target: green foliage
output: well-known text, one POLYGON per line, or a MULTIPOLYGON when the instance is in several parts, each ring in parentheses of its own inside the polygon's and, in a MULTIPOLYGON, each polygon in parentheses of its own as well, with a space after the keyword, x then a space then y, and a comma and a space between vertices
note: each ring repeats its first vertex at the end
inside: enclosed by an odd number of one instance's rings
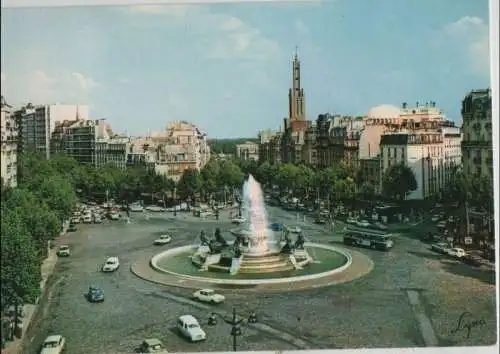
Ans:
POLYGON ((183 199, 188 198, 195 200, 197 195, 201 190, 202 185, 202 181, 200 173, 196 170, 186 170, 183 174, 178 183, 177 186, 178 195, 183 199))
POLYGON ((383 177, 382 184, 383 191, 386 196, 397 199, 404 200, 409 193, 417 189, 417 182, 414 174, 412 170, 407 166, 403 164, 397 164, 390 167, 386 172, 383 177))
POLYGON ((33 242, 27 226, 25 224, 20 209, 9 209, 3 208, 1 219, 1 252, 2 260, 0 285, 1 289, 2 311, 12 304, 33 303, 40 293, 40 282, 41 278, 40 263, 35 246, 33 242))
POLYGON ((227 154, 236 154, 236 145, 244 143, 248 141, 257 142, 259 139, 251 138, 238 138, 234 139, 208 139, 208 143, 213 154, 218 154, 222 153, 227 154))

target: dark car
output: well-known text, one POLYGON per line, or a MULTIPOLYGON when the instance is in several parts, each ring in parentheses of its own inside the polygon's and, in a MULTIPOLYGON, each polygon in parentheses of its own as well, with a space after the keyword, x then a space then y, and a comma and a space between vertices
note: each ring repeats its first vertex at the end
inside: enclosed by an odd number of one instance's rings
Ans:
POLYGON ((465 263, 466 264, 476 267, 477 267, 481 266, 482 262, 482 258, 478 255, 472 254, 468 254, 462 257, 461 256, 461 261, 465 263))
POLYGON ((76 232, 77 230, 77 228, 75 224, 70 224, 68 228, 68 232, 76 232))
POLYGON ((327 222, 326 218, 322 217, 318 217, 315 219, 315 223, 318 224, 325 224, 327 222))
POLYGON ((104 300, 104 292, 100 287, 93 285, 89 287, 87 295, 87 298, 89 302, 103 302, 104 300))
POLYGON ((270 225, 270 229, 273 231, 279 232, 283 231, 284 227, 285 226, 281 223, 273 223, 270 225))

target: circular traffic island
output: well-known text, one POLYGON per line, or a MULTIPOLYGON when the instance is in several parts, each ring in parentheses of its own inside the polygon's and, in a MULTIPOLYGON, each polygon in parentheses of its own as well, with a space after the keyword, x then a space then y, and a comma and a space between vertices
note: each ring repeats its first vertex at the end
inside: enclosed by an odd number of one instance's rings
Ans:
MULTIPOLYGON (((195 245, 184 246, 170 249, 155 255, 150 259, 139 260, 132 265, 131 269, 134 274, 146 280, 163 285, 190 288, 202 288, 206 287, 223 290, 246 291, 264 291, 279 292, 299 290, 328 286, 351 281, 370 272, 373 268, 373 262, 365 255, 359 252, 329 245, 314 243, 305 243, 304 248, 313 260, 302 267, 298 264, 291 269, 270 271, 265 260, 261 261, 263 271, 247 271, 242 268, 238 271, 232 273, 226 269, 219 269, 211 267, 202 267, 192 260, 199 246, 195 245)), ((280 257, 290 257, 281 254, 280 257)))

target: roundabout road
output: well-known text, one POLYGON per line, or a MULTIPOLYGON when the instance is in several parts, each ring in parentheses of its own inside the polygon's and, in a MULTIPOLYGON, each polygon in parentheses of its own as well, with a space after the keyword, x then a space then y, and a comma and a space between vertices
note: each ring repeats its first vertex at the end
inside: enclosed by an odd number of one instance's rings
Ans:
MULTIPOLYGON (((247 327, 238 341, 240 350, 278 350, 308 348, 409 347, 430 345, 434 339, 438 345, 488 345, 495 341, 495 286, 489 283, 490 275, 481 270, 475 270, 453 261, 443 261, 429 251, 419 241, 403 236, 397 236, 395 249, 388 253, 357 249, 371 258, 376 266, 372 272, 351 282, 328 287, 279 294, 254 292, 239 293, 226 290, 226 303, 216 307, 216 311, 226 313, 235 305, 242 316, 256 310, 261 328, 247 327), (485 321, 484 326, 466 339, 466 333, 452 333, 460 314, 467 311, 485 321), (427 325, 420 320, 428 318, 427 325)), ((44 338, 50 334, 59 333, 67 337, 69 352, 73 354, 86 353, 130 352, 145 338, 156 337, 162 340, 170 352, 231 351, 230 327, 224 323, 211 328, 204 324, 208 337, 207 342, 191 344, 179 337, 172 329, 178 316, 189 312, 205 324, 211 309, 180 300, 191 296, 192 290, 175 287, 168 287, 144 281, 130 272, 130 266, 139 259, 164 249, 152 246, 152 241, 162 232, 170 232, 173 237, 172 247, 195 243, 202 228, 212 232, 219 225, 224 231, 231 227, 228 222, 202 221, 179 214, 178 218, 153 216, 147 221, 143 215, 134 215, 131 224, 106 222, 100 225, 82 226, 78 232, 69 234, 58 240, 58 244, 70 244, 73 256, 59 261, 47 287, 47 294, 41 299, 41 306, 25 337, 23 353, 36 353, 44 338), (98 284, 104 289, 106 297, 104 304, 88 304, 83 296, 90 284, 98 284), (108 256, 120 257, 121 267, 115 274, 101 274, 98 269, 108 256)), ((295 222, 295 216, 272 206, 269 210, 270 219, 301 226, 310 242, 339 243, 340 237, 326 231, 326 227, 305 222, 295 222)), ((223 213, 221 219, 228 219, 223 213)))

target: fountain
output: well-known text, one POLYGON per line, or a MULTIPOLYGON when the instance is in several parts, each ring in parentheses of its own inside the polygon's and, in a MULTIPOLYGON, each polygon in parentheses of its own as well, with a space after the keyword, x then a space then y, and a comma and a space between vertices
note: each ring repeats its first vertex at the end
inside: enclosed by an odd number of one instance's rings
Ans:
MULTIPOLYGON (((354 268, 350 267, 353 262, 352 252, 335 246, 308 242, 303 234, 299 233, 294 241, 288 233, 274 232, 269 226, 260 185, 250 174, 245 180, 243 188, 242 212, 245 222, 240 228, 230 230, 235 240, 225 240, 220 229, 216 229, 212 238, 202 230, 198 243, 168 249, 153 256, 148 263, 155 274, 156 283, 161 276, 161 283, 177 286, 197 288, 203 283, 215 287, 229 287, 240 290, 255 287, 286 291, 326 285, 350 280, 371 270, 374 264, 365 256, 358 252, 354 252, 358 266, 354 268)), ((151 279, 151 275, 144 268, 133 266, 132 271, 143 279, 151 279)))
POLYGON ((210 244, 204 233, 200 236, 201 244, 192 257, 192 262, 202 270, 225 272, 234 275, 238 273, 259 273, 284 272, 302 268, 313 261, 304 246, 304 237, 299 235, 294 245, 288 237, 283 245, 270 228, 266 213, 261 187, 252 175, 247 175, 243 187, 242 209, 245 220, 244 227, 230 231, 237 238, 232 242, 226 242, 220 234, 220 230, 216 230, 215 239, 210 244))

